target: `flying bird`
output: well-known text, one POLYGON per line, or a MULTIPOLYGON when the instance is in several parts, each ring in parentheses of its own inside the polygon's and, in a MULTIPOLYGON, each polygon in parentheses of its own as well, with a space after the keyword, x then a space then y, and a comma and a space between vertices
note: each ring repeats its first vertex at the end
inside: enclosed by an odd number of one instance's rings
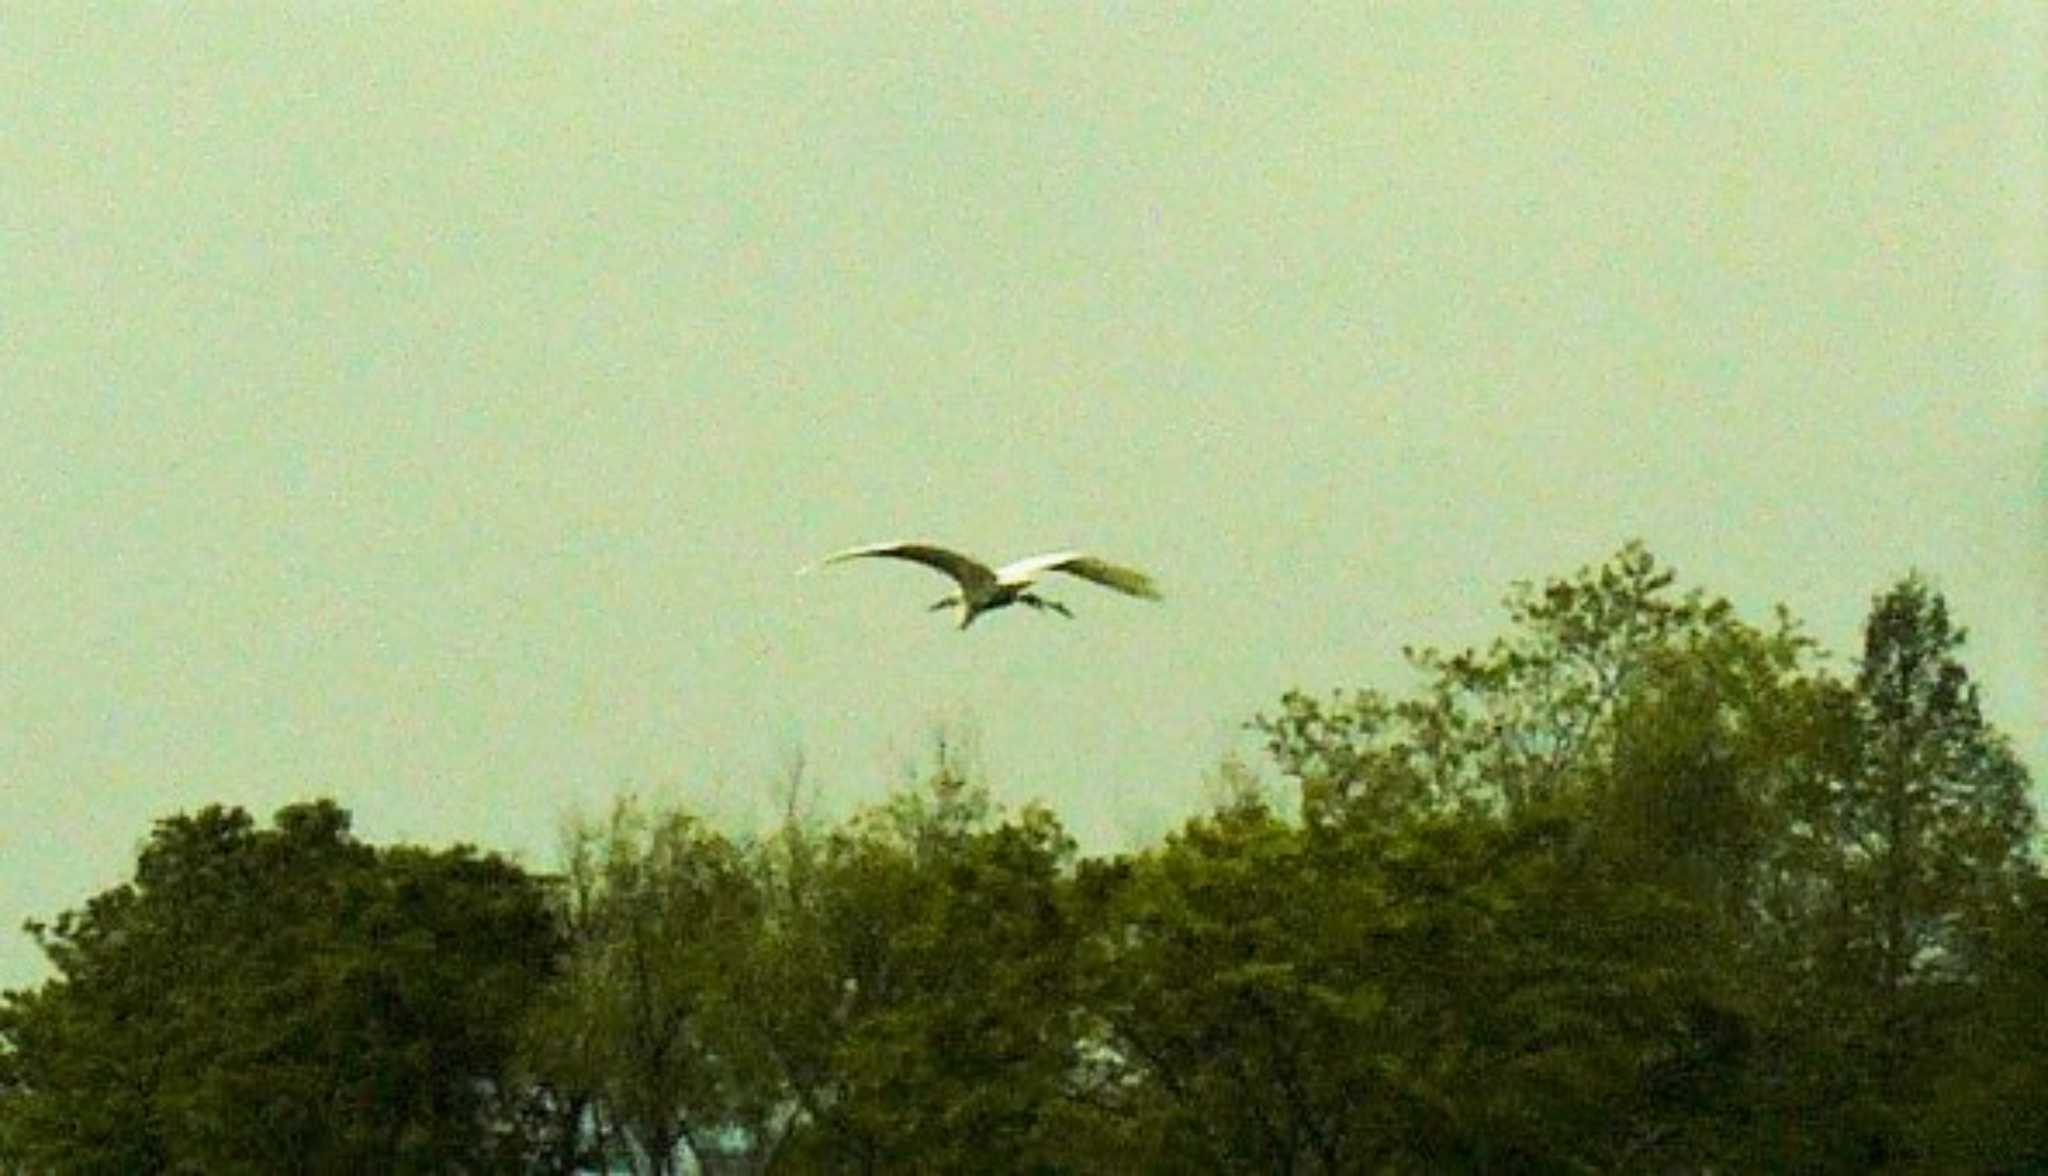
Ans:
POLYGON ((932 544, 916 542, 887 542, 852 548, 826 557, 817 567, 859 558, 894 558, 919 563, 939 571, 956 581, 960 589, 931 605, 929 612, 954 606, 960 611, 959 629, 966 629, 980 614, 1021 602, 1039 611, 1052 611, 1069 618, 1073 615, 1062 603, 1042 597, 1032 590, 1040 576, 1057 570, 1133 596, 1155 600, 1161 599, 1152 579, 1142 572, 1075 551, 1064 551, 1027 557, 993 569, 968 556, 932 544))

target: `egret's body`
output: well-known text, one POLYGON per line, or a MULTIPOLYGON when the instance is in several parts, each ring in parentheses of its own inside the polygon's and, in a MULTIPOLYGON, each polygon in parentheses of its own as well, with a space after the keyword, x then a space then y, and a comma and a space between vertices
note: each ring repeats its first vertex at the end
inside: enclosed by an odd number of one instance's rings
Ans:
POLYGON ((1018 603, 1071 618, 1071 612, 1061 603, 1042 597, 1032 590, 1041 576, 1054 570, 1082 578, 1129 595, 1156 600, 1160 597, 1149 575, 1070 550, 1028 557, 993 569, 965 555, 928 543, 892 542, 852 548, 826 557, 819 566, 865 557, 893 558, 919 563, 949 575, 960 587, 931 606, 932 610, 953 607, 960 611, 959 629, 967 628, 980 614, 1018 603))

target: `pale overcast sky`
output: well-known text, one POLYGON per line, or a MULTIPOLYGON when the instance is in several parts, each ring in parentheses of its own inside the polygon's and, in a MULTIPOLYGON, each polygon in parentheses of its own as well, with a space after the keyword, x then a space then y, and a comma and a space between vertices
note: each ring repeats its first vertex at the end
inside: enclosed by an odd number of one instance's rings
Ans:
POLYGON ((989 5, 464 5, 10 5, 0 27, 0 985, 42 974, 19 920, 53 914, 126 877, 153 818, 218 800, 256 811, 331 793, 372 840, 473 841, 549 866, 562 815, 631 788, 747 821, 797 752, 838 810, 882 796, 944 726, 971 740, 1000 797, 1049 800, 1092 849, 1152 838, 1199 803, 1203 777, 1287 687, 1408 686, 1398 648, 1490 638, 1509 581, 1569 572, 1633 538, 1757 620, 1782 600, 1849 663, 1870 597, 1917 565, 1973 631, 1968 663, 2037 774, 2048 767, 2048 318, 2044 318, 2044 18, 2038 5, 1509 5, 989 5), (899 536, 944 540, 997 560, 1071 543, 1154 570, 1168 596, 1156 606, 1075 584, 1072 622, 1013 609, 962 633, 922 610, 946 585, 908 564, 793 571, 836 547, 899 536))

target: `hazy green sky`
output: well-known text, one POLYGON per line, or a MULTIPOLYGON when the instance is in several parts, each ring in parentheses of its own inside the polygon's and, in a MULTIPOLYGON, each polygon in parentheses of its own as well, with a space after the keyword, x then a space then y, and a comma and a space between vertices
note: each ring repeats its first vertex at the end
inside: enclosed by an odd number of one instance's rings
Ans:
POLYGON ((1189 811, 1241 722, 1290 687, 1404 686, 1401 644, 1463 645, 1497 632, 1504 587, 1600 559, 1631 537, 1756 617, 1781 600, 1848 660, 1870 596, 1918 565, 1973 631, 1969 662, 2037 773, 2048 768, 2048 314, 2044 314, 2044 17, 2024 4, 1764 6, 1742 16, 1685 5, 1207 5, 725 5, 510 14, 497 5, 10 5, 0 17, 0 917, 0 984, 39 974, 17 926, 124 878, 152 818, 217 800, 257 810, 331 792, 370 838, 481 842, 547 864, 561 816, 632 786, 747 820, 797 750, 836 807, 879 797, 943 724, 971 734, 1000 796, 1049 799, 1093 847, 1152 836, 1189 811), (945 585, 914 566, 856 565, 797 580, 793 569, 850 543, 914 535, 999 558, 1075 543, 1155 570, 1170 598, 1158 607, 1075 586, 1073 622, 1012 611, 961 634, 921 610, 945 585))

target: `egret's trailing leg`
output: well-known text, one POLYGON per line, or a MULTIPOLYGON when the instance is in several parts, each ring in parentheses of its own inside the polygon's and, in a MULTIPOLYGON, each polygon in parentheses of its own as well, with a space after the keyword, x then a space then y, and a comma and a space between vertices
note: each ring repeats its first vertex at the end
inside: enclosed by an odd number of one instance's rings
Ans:
POLYGON ((1018 600, 1040 611, 1050 611, 1054 612, 1071 620, 1073 615, 1069 609, 1059 602, 1040 597, 1030 593, 1019 594, 1018 600))

